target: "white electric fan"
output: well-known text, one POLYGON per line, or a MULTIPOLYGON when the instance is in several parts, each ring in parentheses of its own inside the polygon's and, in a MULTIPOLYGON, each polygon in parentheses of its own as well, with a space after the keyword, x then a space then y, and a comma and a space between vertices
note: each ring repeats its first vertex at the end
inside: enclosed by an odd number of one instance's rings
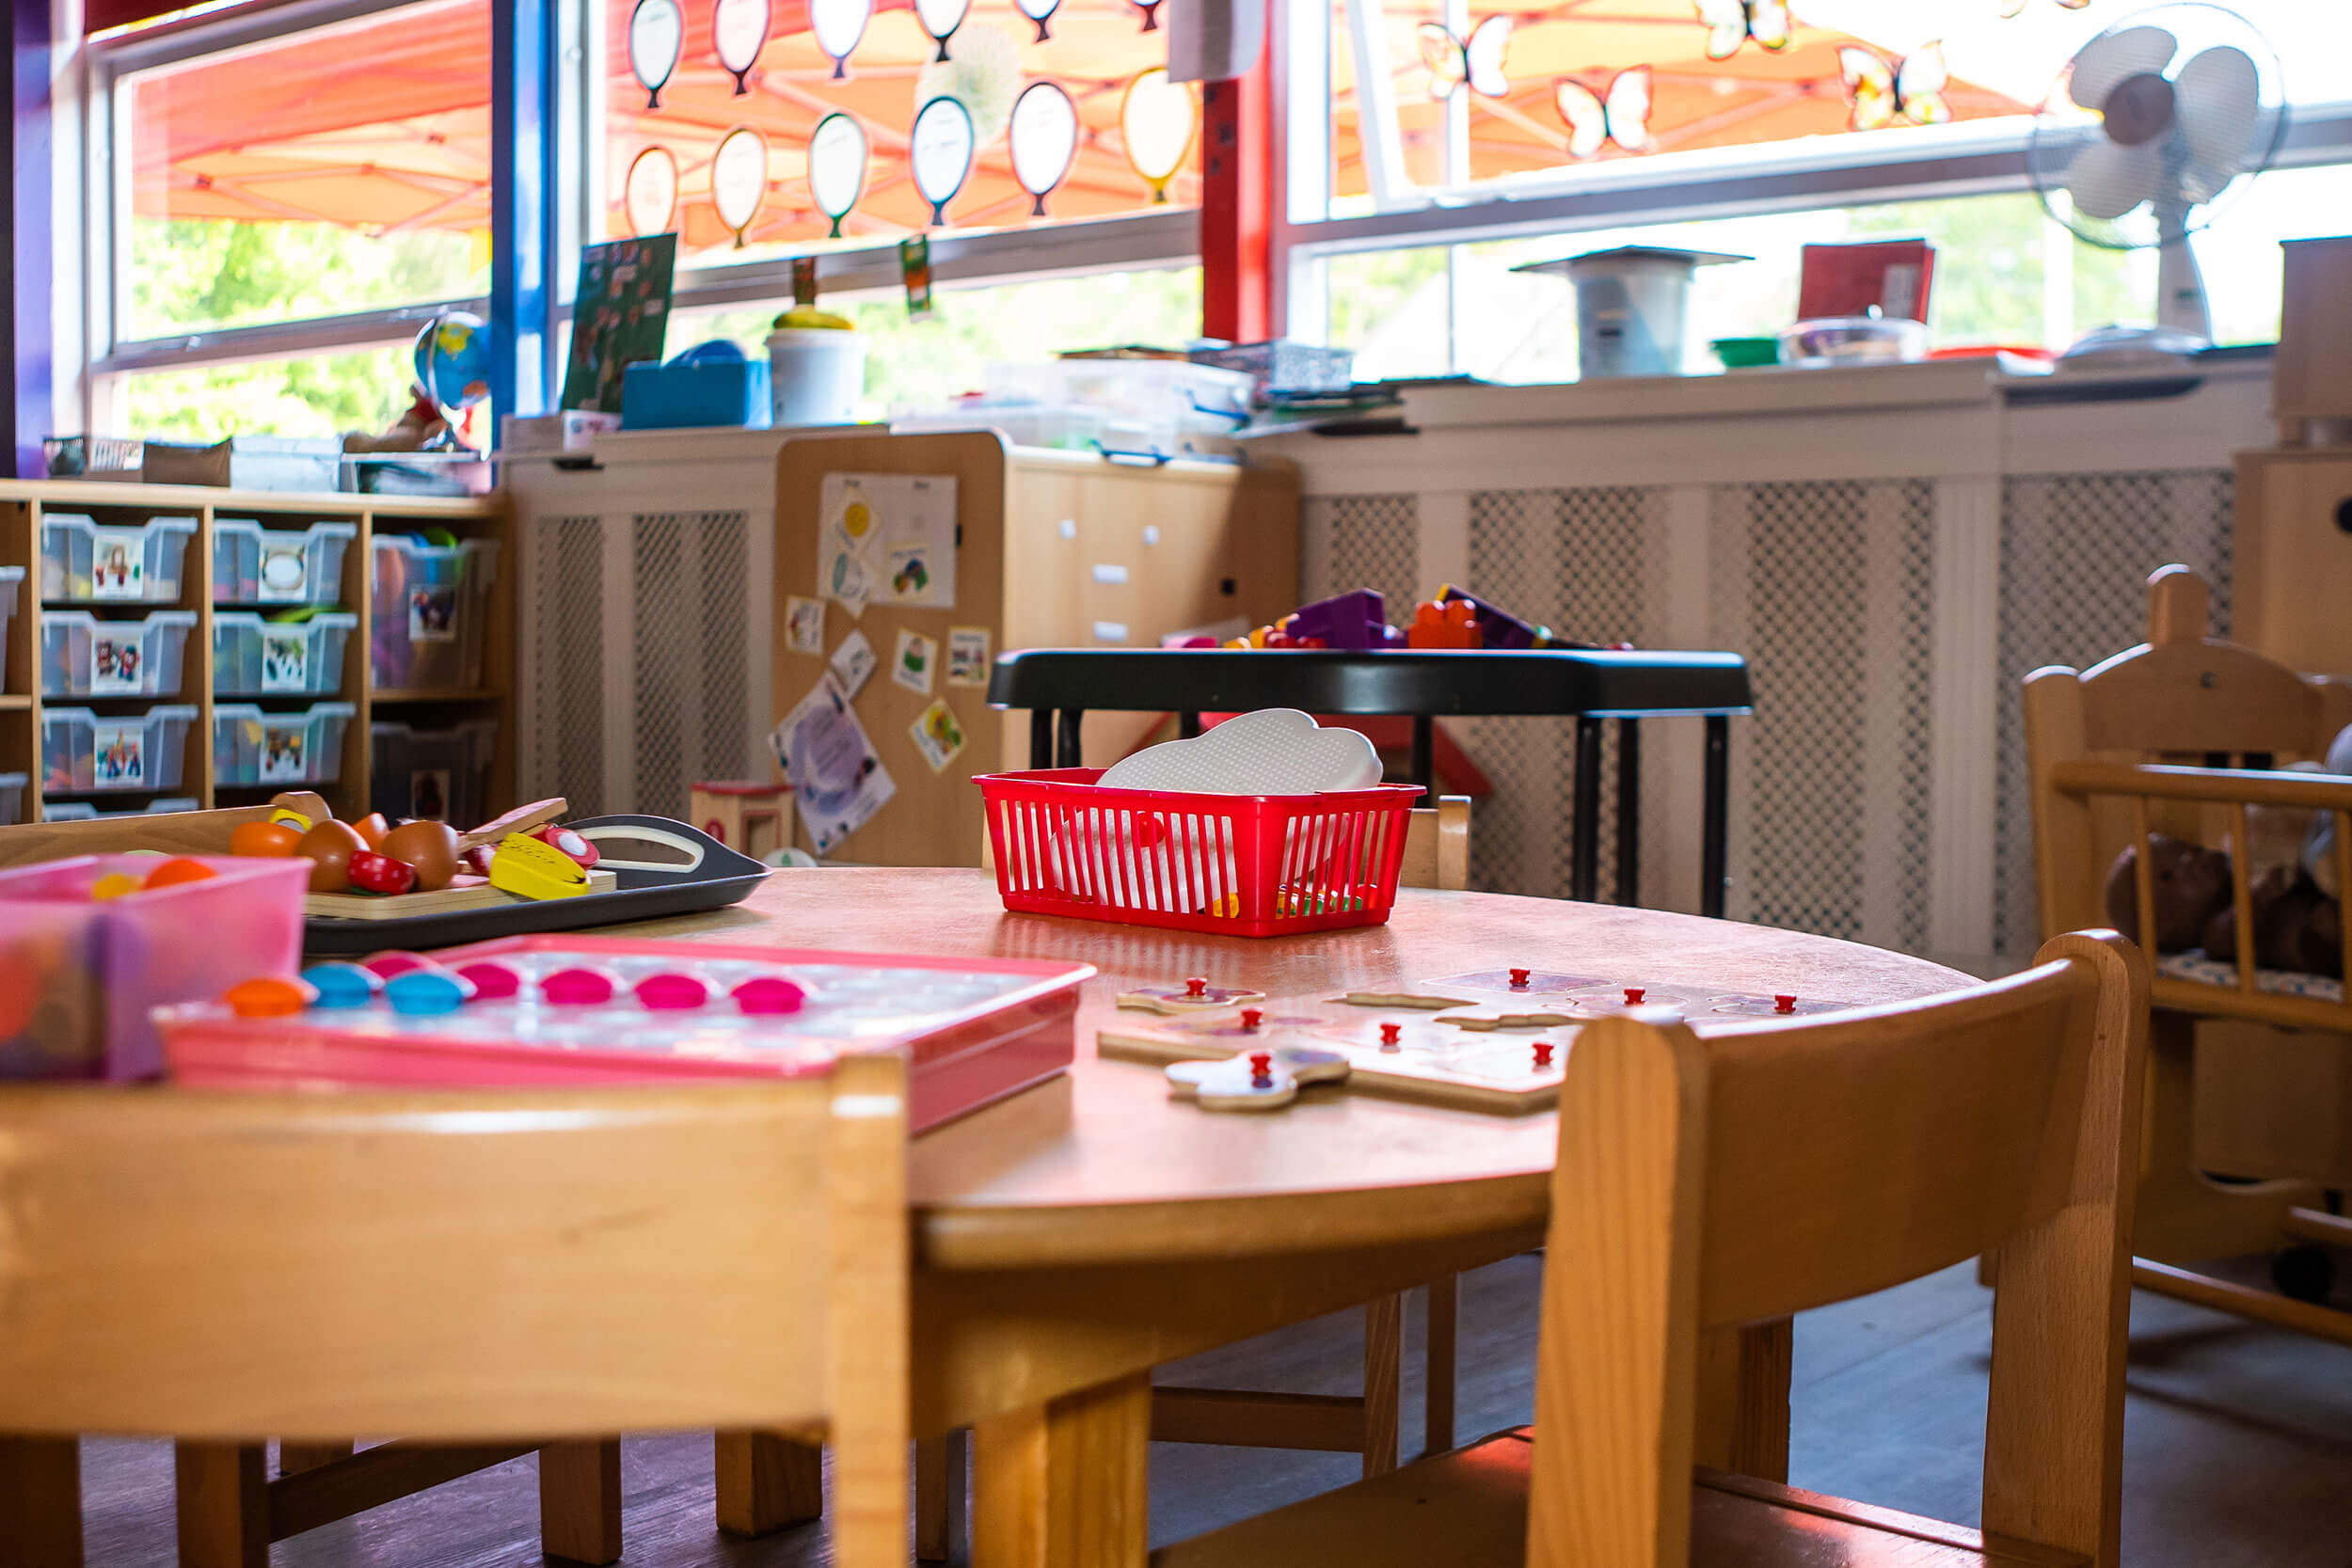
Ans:
POLYGON ((2118 251, 2155 247, 2160 255, 2155 328, 2103 327, 2075 343, 2068 355, 2106 360, 2189 352, 2210 345, 2212 328, 2203 282, 2187 238, 2271 164, 2286 127, 2280 63, 2260 32, 2243 17, 2217 5, 2187 3, 2161 6, 2122 19, 2089 41, 2062 71, 2035 118, 2028 147, 2029 176, 2048 214, 2088 243, 2118 251))

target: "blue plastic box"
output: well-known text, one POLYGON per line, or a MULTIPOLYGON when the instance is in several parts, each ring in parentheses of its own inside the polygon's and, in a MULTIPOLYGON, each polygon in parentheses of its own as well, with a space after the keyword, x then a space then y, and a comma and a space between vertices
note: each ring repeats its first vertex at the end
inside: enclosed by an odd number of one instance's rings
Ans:
POLYGON ((771 424, 770 367, 764 359, 658 363, 647 360, 628 365, 624 372, 622 427, 627 430, 723 426, 766 428, 771 424))

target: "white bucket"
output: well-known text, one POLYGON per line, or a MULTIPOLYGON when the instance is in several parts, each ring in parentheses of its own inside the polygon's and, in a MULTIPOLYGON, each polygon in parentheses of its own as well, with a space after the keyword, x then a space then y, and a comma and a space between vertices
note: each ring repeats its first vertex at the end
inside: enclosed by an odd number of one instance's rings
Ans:
POLYGON ((1562 260, 1522 264, 1514 271, 1565 275, 1574 284, 1579 331, 1580 379, 1682 374, 1686 365, 1688 299, 1697 266, 1752 260, 1746 256, 1645 246, 1624 246, 1562 260))
POLYGON ((772 422, 777 427, 846 424, 855 421, 855 406, 862 393, 866 347, 863 333, 836 328, 787 328, 774 331, 766 339, 770 362, 772 422))

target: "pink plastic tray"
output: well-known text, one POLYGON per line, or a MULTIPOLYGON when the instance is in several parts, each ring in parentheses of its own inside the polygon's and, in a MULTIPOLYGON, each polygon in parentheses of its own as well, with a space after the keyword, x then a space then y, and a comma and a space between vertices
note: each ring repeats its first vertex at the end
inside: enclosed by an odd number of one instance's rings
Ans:
POLYGON ((486 959, 506 967, 521 983, 512 998, 474 1001, 442 1016, 401 1017, 380 996, 359 1008, 313 1008, 288 1018, 240 1018, 216 1002, 170 1009, 159 1017, 172 1077, 188 1085, 326 1087, 627 1084, 689 1077, 796 1076, 823 1070, 847 1052, 904 1051, 910 1062, 910 1127, 918 1132, 1062 1072, 1073 1059, 1079 986, 1095 973, 1091 965, 1008 958, 984 960, 551 935, 506 939, 434 952, 430 962, 453 973, 486 959), (728 994, 749 978, 790 978, 808 993, 797 1013, 747 1016, 728 994), (551 974, 589 967, 613 980, 611 1002, 565 1006, 545 999, 538 984, 551 974), (687 975, 702 982, 710 998, 697 1008, 647 1008, 634 989, 653 975, 687 975))

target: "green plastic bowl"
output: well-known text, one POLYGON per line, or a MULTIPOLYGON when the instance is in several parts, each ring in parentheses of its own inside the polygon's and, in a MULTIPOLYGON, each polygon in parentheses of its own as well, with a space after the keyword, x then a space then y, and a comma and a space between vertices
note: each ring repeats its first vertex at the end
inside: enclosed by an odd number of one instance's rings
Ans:
POLYGON ((1779 342, 1776 337, 1730 337, 1711 341, 1710 347, 1726 370, 1776 365, 1779 361, 1779 342))

